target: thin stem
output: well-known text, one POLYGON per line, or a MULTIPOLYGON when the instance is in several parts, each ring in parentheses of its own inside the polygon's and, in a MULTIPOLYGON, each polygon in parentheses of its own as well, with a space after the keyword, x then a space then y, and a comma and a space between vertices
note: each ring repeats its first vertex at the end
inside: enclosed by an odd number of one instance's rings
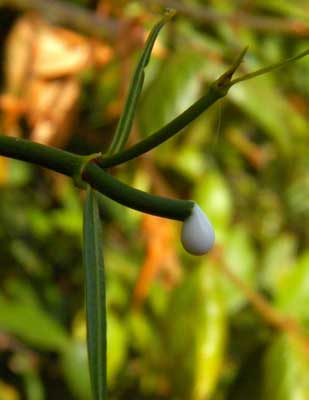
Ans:
POLYGON ((130 208, 150 214, 171 219, 183 221, 190 215, 195 202, 188 200, 171 199, 152 195, 146 192, 136 189, 124 184, 105 172, 96 164, 90 163, 84 168, 83 179, 87 181, 92 187, 113 200, 130 208))
POLYGON ((101 167, 105 168, 121 164, 149 151, 166 141, 179 132, 217 101, 226 95, 230 87, 231 79, 233 75, 241 63, 247 51, 247 46, 240 54, 228 70, 210 85, 205 95, 203 96, 185 111, 159 130, 149 136, 145 139, 132 146, 128 149, 124 151, 111 156, 107 156, 98 162, 101 167))
POLYGON ((233 79, 230 83, 230 87, 237 83, 248 80, 253 78, 267 73, 277 69, 283 67, 288 64, 304 57, 308 55, 309 55, 309 48, 301 53, 295 56, 274 64, 270 66, 263 68, 260 69, 251 73, 246 74, 238 78, 233 79))
POLYGON ((121 204, 139 211, 167 218, 178 220, 184 220, 189 216, 194 205, 192 201, 172 199, 156 196, 147 193, 133 188, 121 182, 105 172, 99 166, 92 162, 85 164, 85 157, 73 154, 69 152, 18 138, 0 135, 0 155, 33 163, 68 176, 74 179, 83 171, 82 178, 90 184, 94 188, 106 196, 121 204))
POLYGON ((160 144, 164 142, 179 132, 202 113, 218 100, 226 95, 231 87, 237 83, 241 82, 272 71, 304 57, 309 54, 309 49, 295 56, 267 67, 258 70, 235 79, 232 79, 233 74, 235 73, 242 61, 246 53, 248 48, 245 48, 236 60, 228 70, 214 82, 210 86, 206 94, 190 107, 177 117, 158 131, 152 134, 143 140, 124 151, 111 156, 107 156, 97 163, 102 167, 105 168, 121 164, 149 151, 160 144))
POLYGON ((221 76, 216 81, 218 86, 223 88, 230 87, 232 77, 242 62, 248 50, 248 46, 242 50, 242 51, 235 61, 227 71, 221 76))
POLYGON ((149 151, 166 141, 182 130, 185 127, 218 100, 226 95, 227 91, 213 84, 209 88, 206 94, 190 107, 162 128, 149 136, 145 139, 132 146, 128 149, 124 151, 111 156, 107 156, 98 162, 101 167, 105 168, 121 164, 149 151))

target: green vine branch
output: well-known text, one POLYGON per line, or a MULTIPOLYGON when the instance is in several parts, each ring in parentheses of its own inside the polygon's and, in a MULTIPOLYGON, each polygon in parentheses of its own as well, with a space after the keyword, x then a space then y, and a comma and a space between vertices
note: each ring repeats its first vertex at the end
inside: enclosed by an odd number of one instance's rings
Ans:
MULTIPOLYGON (((80 187, 84 181, 103 194, 119 203, 142 212, 177 220, 183 221, 190 216, 195 203, 193 201, 172 199, 155 196, 133 188, 121 182, 105 172, 103 168, 122 163, 148 151, 162 143, 180 131, 219 99, 225 96, 234 84, 268 72, 301 58, 309 54, 309 49, 298 55, 284 61, 232 80, 233 75, 241 63, 247 50, 244 49, 230 68, 209 86, 207 93, 200 99, 180 115, 158 131, 125 151, 103 158, 100 153, 86 156, 78 155, 65 151, 18 138, 0 135, 0 155, 9 157, 33 163, 71 177, 80 187)), ((141 75, 147 62, 142 64, 139 72, 141 75)), ((126 128, 124 131, 127 138, 128 132, 126 128)), ((130 114, 134 113, 134 109, 130 114)))
POLYGON ((75 180, 82 172, 82 180, 88 183, 95 189, 104 195, 121 204, 139 211, 163 217, 182 221, 189 216, 194 205, 193 201, 170 199, 152 195, 137 189, 135 189, 121 182, 108 174, 86 156, 86 164, 85 157, 62 150, 32 142, 31 141, 4 135, 0 135, 0 155, 6 156, 12 158, 33 163, 70 177, 75 180))
POLYGON ((184 128, 218 100, 226 95, 227 91, 225 88, 221 88, 214 84, 208 88, 207 93, 185 111, 162 128, 149 136, 145 139, 132 146, 126 150, 115 154, 111 156, 103 156, 102 160, 98 162, 101 167, 105 168, 121 164, 149 151, 166 141, 182 130, 184 128))
POLYGON ((151 150, 169 139, 179 132, 206 110, 219 100, 227 95, 228 91, 236 84, 270 72, 276 69, 281 68, 290 63, 309 55, 309 49, 308 49, 293 57, 239 77, 232 80, 233 75, 240 65, 246 53, 248 48, 245 48, 240 54, 236 60, 228 70, 209 86, 206 94, 199 99, 191 106, 181 114, 159 130, 150 135, 143 140, 123 151, 112 155, 105 155, 97 162, 101 167, 106 168, 121 164, 145 153, 151 150))

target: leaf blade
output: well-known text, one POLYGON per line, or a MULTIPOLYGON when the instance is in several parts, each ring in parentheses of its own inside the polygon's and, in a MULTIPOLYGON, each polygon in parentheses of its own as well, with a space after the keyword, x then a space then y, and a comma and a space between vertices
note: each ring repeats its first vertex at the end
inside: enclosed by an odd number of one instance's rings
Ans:
POLYGON ((88 185, 84 210, 84 227, 83 231, 84 249, 83 253, 84 261, 86 287, 85 288, 87 323, 87 339, 89 367, 93 394, 96 400, 106 400, 106 317, 105 294, 105 283, 104 264, 102 250, 102 234, 96 196, 94 190, 88 185))
POLYGON ((156 39, 160 31, 163 27, 174 14, 172 10, 164 16, 152 29, 148 37, 144 48, 134 73, 130 85, 124 108, 117 126, 116 131, 109 149, 109 154, 117 153, 122 150, 126 143, 132 126, 133 120, 137 105, 142 89, 144 81, 144 70, 149 62, 151 53, 156 39))

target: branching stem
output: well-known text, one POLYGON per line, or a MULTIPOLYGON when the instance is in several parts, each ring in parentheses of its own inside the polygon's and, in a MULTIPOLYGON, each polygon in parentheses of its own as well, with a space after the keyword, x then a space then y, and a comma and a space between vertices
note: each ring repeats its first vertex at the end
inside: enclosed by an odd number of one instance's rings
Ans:
POLYGON ((149 194, 140 190, 135 189, 121 182, 108 174, 92 161, 85 164, 85 157, 62 150, 32 142, 28 140, 0 135, 0 155, 36 164, 54 171, 76 179, 82 169, 82 178, 94 188, 106 196, 124 205, 139 211, 167 218, 178 220, 183 220, 189 216, 195 202, 184 200, 170 199, 149 194))

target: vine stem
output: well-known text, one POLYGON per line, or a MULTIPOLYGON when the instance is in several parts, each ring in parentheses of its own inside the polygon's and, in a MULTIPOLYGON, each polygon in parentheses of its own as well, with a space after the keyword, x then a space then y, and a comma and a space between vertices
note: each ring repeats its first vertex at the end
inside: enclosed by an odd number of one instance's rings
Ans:
POLYGON ((99 165, 104 168, 110 167, 121 164, 134 158, 151 150, 172 137, 180 131, 218 100, 227 94, 226 88, 220 88, 214 84, 209 87, 209 88, 205 95, 185 111, 159 130, 149 136, 145 139, 137 143, 126 150, 111 155, 103 156, 101 161, 99 161, 99 165))
POLYGON ((243 60, 248 48, 246 46, 229 69, 216 80, 210 84, 204 96, 203 96, 187 109, 166 125, 157 131, 153 133, 144 139, 125 150, 112 155, 103 155, 101 160, 97 163, 103 168, 105 168, 121 164, 145 153, 151 150, 169 139, 178 133, 201 114, 222 98, 226 96, 230 88, 236 84, 270 72, 276 69, 281 68, 290 63, 309 55, 309 49, 306 50, 295 56, 271 65, 233 79, 231 79, 243 60))
POLYGON ((71 177, 76 183, 78 177, 87 182, 94 188, 106 196, 119 203, 142 212, 167 218, 183 221, 190 215, 195 203, 189 200, 185 200, 171 199, 152 195, 124 184, 103 170, 94 162, 89 161, 89 156, 84 156, 78 155, 62 150, 23 139, 4 135, 0 135, 0 155, 36 164, 62 174, 71 177))
POLYGON ((234 79, 230 82, 230 87, 234 86, 233 85, 253 78, 270 72, 279 68, 283 67, 287 64, 298 60, 308 55, 309 55, 309 49, 306 49, 306 50, 299 54, 293 57, 287 59, 282 62, 279 62, 272 65, 268 67, 262 68, 258 70, 251 73, 249 73, 234 79))
POLYGON ((282 314, 268 303, 263 296, 262 296, 257 292, 253 290, 235 274, 231 270, 222 258, 222 249, 217 246, 211 254, 211 256, 217 268, 243 293, 250 304, 256 311, 269 325, 278 330, 286 333, 298 341, 302 346, 308 358, 309 358, 309 338, 299 323, 293 318, 282 314))
POLYGON ((126 150, 117 153, 112 155, 102 156, 102 159, 98 163, 101 167, 105 168, 121 164, 149 151, 158 146, 172 137, 184 128, 220 99, 226 96, 231 86, 231 78, 241 63, 248 49, 247 46, 240 54, 230 68, 216 80, 210 84, 205 94, 187 109, 167 124, 160 129, 126 150))

